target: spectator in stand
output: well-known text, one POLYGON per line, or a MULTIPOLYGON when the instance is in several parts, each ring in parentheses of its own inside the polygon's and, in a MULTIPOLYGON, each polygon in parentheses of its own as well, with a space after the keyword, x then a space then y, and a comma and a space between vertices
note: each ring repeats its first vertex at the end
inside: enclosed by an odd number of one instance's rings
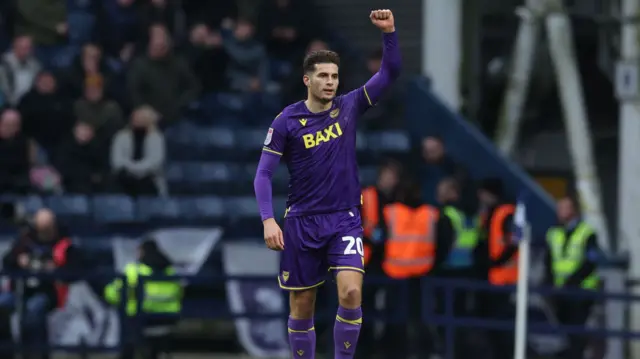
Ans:
POLYGON ((125 125, 121 108, 117 103, 104 97, 104 78, 99 74, 93 74, 86 77, 84 85, 84 93, 83 97, 77 100, 74 105, 74 112, 76 121, 82 122, 91 126, 95 135, 95 140, 103 146, 108 146, 110 143, 114 134, 125 125))
MULTIPOLYGON (((403 87, 401 82, 396 82, 394 86, 383 94, 376 104, 377 105, 372 107, 363 115, 362 120, 357 123, 366 129, 371 131, 390 130, 390 129, 399 130, 404 129, 405 125, 403 120, 405 115, 402 113, 403 105, 403 94, 401 90, 403 87)), ((382 58, 382 50, 377 50, 370 55, 367 60, 366 69, 363 77, 354 88, 367 81, 370 78, 380 69, 382 58)))
POLYGON ((133 64, 128 75, 129 92, 131 96, 134 107, 138 107, 147 104, 157 110, 161 115, 163 124, 175 123, 180 117, 180 110, 184 108, 197 97, 199 90, 197 80, 191 71, 187 62, 182 57, 171 52, 171 43, 166 27, 162 25, 155 25, 149 28, 150 39, 147 55, 136 60, 133 64))
POLYGON ((196 25, 191 29, 189 43, 187 50, 187 54, 192 68, 196 76, 200 81, 202 87, 203 93, 207 93, 224 90, 228 88, 228 84, 226 76, 226 69, 229 61, 229 57, 224 48, 222 42, 222 38, 219 32, 211 30, 208 25, 201 23, 196 25))
POLYGON ((83 46, 81 53, 76 58, 69 69, 65 72, 65 90, 71 98, 77 98, 83 94, 87 77, 91 75, 100 75, 104 80, 104 88, 109 89, 115 75, 109 67, 100 47, 98 45, 90 43, 83 46))
MULTIPOLYGON (((3 259, 3 269, 14 272, 27 270, 35 272, 49 272, 54 270, 71 271, 80 263, 80 256, 78 250, 71 244, 71 240, 60 230, 54 214, 49 209, 40 209, 33 217, 33 228, 26 228, 3 259)), ((25 309, 22 314, 23 327, 21 338, 27 352, 27 358, 33 358, 37 355, 42 358, 47 356, 43 352, 48 339, 47 320, 47 314, 56 307, 64 305, 68 291, 67 286, 62 283, 55 283, 49 280, 31 278, 25 281, 23 292, 25 303, 25 309)), ((5 310, 14 310, 16 301, 15 294, 15 283, 12 283, 12 291, 3 293, 0 297, 0 306, 5 310)))
POLYGON ((290 0, 267 0, 262 2, 262 8, 259 14, 259 31, 266 46, 269 54, 277 59, 290 62, 296 60, 299 54, 303 52, 310 38, 320 35, 316 33, 309 33, 309 30, 319 28, 314 24, 313 13, 309 11, 308 1, 290 0))
POLYGON ((187 25, 191 28, 199 24, 205 24, 210 28, 214 30, 219 30, 223 22, 227 23, 238 17, 238 7, 236 1, 232 0, 211 0, 207 1, 182 1, 182 7, 186 17, 187 25))
POLYGON ((68 134, 73 126, 73 118, 70 101, 59 90, 56 79, 50 72, 43 71, 37 77, 34 88, 22 98, 18 107, 23 119, 23 130, 26 135, 32 138, 50 154, 52 154, 62 138, 68 134))
POLYGON ((263 45, 255 37, 255 26, 250 20, 242 18, 237 21, 231 33, 228 29, 223 30, 224 39, 223 43, 230 57, 230 62, 228 70, 230 85, 232 90, 244 93, 253 92, 258 92, 264 89, 269 80, 269 65, 266 51, 263 45))
MULTIPOLYGON (((33 56, 33 46, 31 37, 27 36, 19 36, 13 40, 13 48, 4 55, 0 64, 0 91, 5 103, 11 106, 16 106, 24 95, 31 90, 36 77, 41 69, 41 65, 37 59, 33 56)), ((0 101, 0 108, 3 102, 0 101)))
POLYGON ((38 0, 21 0, 17 2, 17 10, 16 33, 28 35, 32 37, 35 44, 39 60, 43 62, 44 67, 48 67, 55 56, 60 50, 60 45, 65 44, 68 31, 66 1, 38 0))
MULTIPOLYGON (((455 179, 464 194, 462 198, 472 196, 468 193, 469 187, 467 171, 461 166, 456 163, 452 158, 447 155, 442 139, 436 136, 428 136, 422 140, 421 154, 426 165, 421 168, 421 175, 424 188, 426 188, 425 195, 425 199, 428 204, 437 206, 439 202, 436 197, 436 189, 441 181, 449 176, 455 179)), ((475 213, 470 204, 460 204, 461 209, 468 214, 475 213)))
POLYGON ((111 150, 111 168, 116 176, 117 182, 121 189, 130 196, 147 195, 167 195, 167 190, 163 170, 165 159, 165 140, 163 134, 158 129, 156 125, 159 119, 158 113, 152 108, 148 106, 142 106, 132 113, 131 125, 119 131, 114 138, 111 150))
POLYGON ((6 109, 0 117, 0 152, 3 156, 0 156, 0 193, 13 193, 26 194, 30 188, 30 172, 31 166, 35 163, 37 154, 36 144, 22 133, 20 113, 12 109, 6 109))
POLYGON ((139 12, 134 0, 105 0, 98 2, 97 17, 97 38, 105 53, 124 62, 129 62, 134 54, 135 45, 138 41, 139 32, 138 30, 139 12))
POLYGON ((107 177, 109 170, 107 158, 108 150, 104 145, 104 143, 96 139, 93 127, 86 123, 78 122, 73 129, 73 135, 71 139, 65 141, 61 144, 54 162, 56 167, 63 179, 62 181, 65 192, 90 194, 105 190, 107 177))
MULTIPOLYGON (((147 0, 139 2, 139 22, 138 22, 140 35, 138 39, 140 44, 146 44, 148 41, 149 32, 148 31, 149 27, 155 24, 162 24, 168 29, 169 33, 173 34, 175 30, 177 11, 176 2, 168 0, 147 0)), ((142 49, 145 46, 141 46, 142 49)))

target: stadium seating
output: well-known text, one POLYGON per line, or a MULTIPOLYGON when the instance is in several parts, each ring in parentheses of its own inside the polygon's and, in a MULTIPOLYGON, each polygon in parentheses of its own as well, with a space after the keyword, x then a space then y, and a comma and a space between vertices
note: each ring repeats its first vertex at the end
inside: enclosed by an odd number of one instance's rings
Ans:
MULTIPOLYGON (((29 213, 45 206, 53 209, 74 234, 85 242, 104 239, 115 232, 129 237, 133 237, 156 228, 172 226, 223 226, 226 238, 260 238, 262 229, 253 189, 253 181, 268 121, 262 127, 232 126, 223 126, 218 123, 218 118, 225 117, 224 123, 246 123, 239 112, 234 110, 234 99, 224 94, 206 96, 210 108, 223 109, 212 118, 204 118, 205 114, 200 111, 193 112, 187 118, 166 130, 167 152, 168 159, 165 171, 171 194, 168 198, 150 198, 146 197, 135 199, 120 194, 107 194, 92 196, 68 194, 42 197, 38 196, 4 196, 5 200, 19 201, 29 213)), ((362 184, 371 184, 375 181, 377 163, 384 157, 406 155, 410 148, 410 140, 403 132, 382 132, 378 133, 358 133, 358 154, 362 184)), ((274 175, 274 209, 280 217, 285 210, 288 179, 287 170, 283 163, 274 175)), ((8 226, 0 226, 0 234, 11 235, 16 230, 8 226)))

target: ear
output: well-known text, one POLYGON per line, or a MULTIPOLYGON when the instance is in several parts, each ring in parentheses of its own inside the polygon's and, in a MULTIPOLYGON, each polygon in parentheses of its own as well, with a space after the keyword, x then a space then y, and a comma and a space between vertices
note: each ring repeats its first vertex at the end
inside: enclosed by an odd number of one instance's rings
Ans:
POLYGON ((303 82, 306 87, 309 87, 310 85, 310 77, 306 74, 304 74, 303 77, 303 82))

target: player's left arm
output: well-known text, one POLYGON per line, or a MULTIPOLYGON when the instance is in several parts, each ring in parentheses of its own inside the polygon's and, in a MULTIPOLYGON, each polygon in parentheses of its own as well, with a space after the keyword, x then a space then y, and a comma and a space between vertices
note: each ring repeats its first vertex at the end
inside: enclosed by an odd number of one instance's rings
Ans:
POLYGON ((370 17, 371 22, 382 31, 383 41, 383 54, 380 69, 367 81, 365 85, 355 90, 346 96, 353 96, 360 111, 364 111, 377 103, 380 98, 393 84, 400 74, 401 70, 401 55, 395 25, 393 14, 391 10, 385 9, 383 10, 375 10, 371 12, 370 17))

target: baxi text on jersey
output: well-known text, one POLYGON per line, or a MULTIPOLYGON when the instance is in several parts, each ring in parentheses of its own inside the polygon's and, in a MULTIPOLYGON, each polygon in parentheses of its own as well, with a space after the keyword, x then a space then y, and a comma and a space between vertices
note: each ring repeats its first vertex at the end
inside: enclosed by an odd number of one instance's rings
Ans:
POLYGON ((308 149, 315 147, 325 142, 328 142, 341 136, 343 133, 339 123, 337 122, 324 129, 315 133, 306 134, 302 136, 305 148, 308 149))

